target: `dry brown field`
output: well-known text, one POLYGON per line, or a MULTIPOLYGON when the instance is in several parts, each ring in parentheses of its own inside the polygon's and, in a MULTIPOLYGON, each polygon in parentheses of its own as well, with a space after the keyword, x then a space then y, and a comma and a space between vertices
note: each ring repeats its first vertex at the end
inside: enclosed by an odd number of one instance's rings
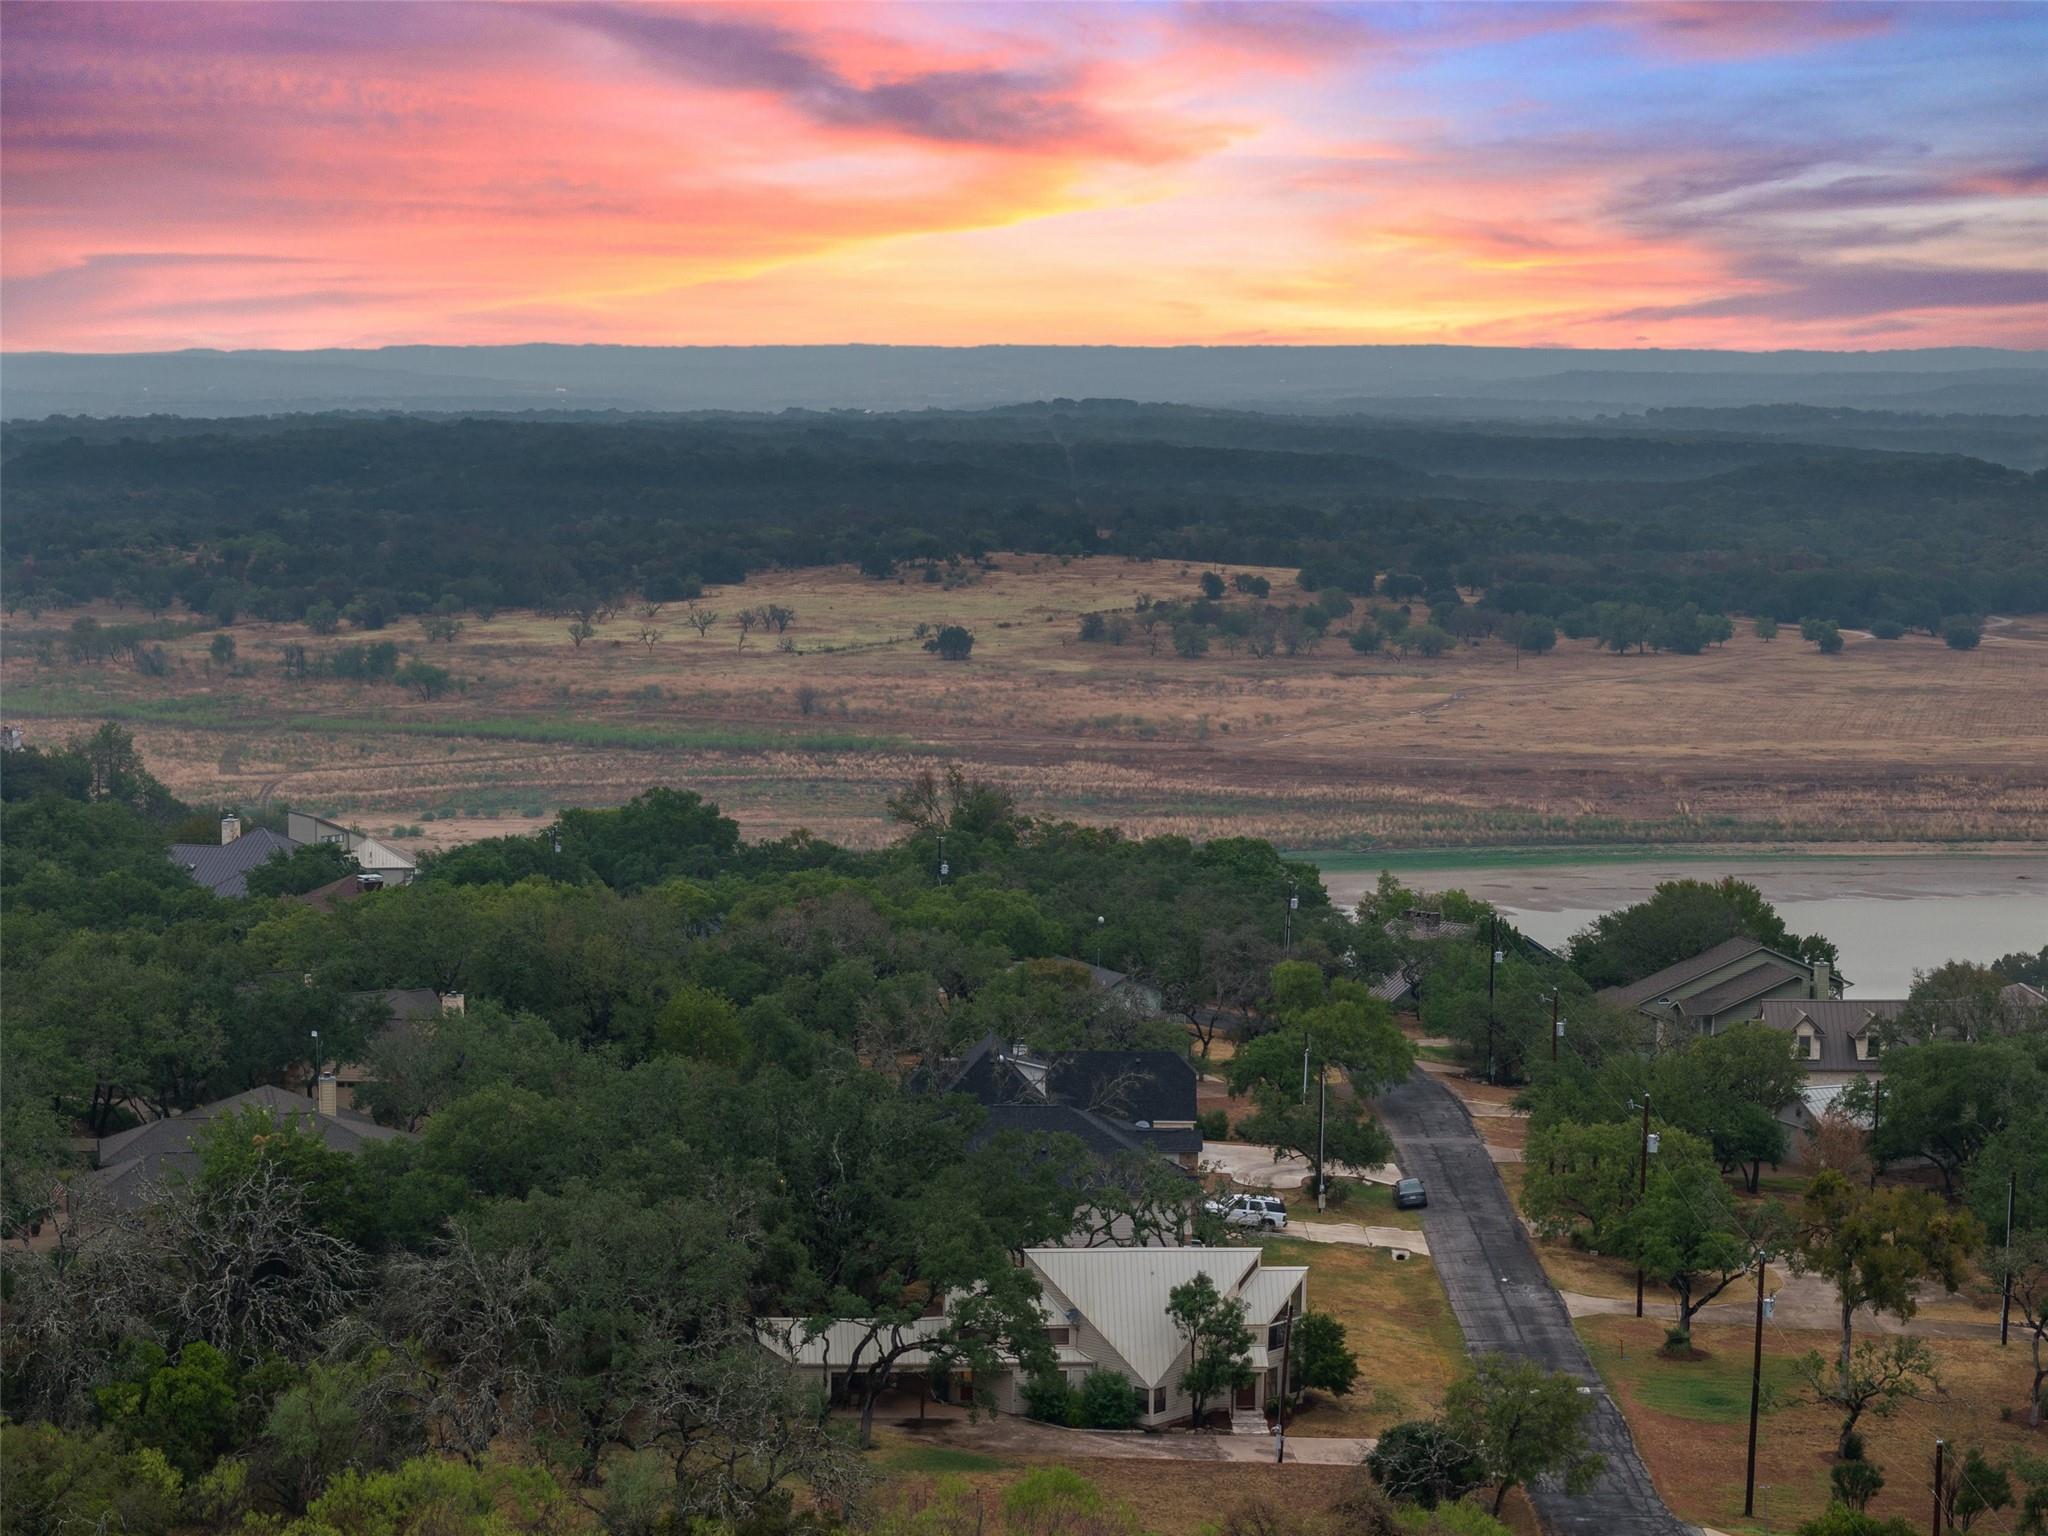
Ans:
MULTIPOLYGON (((239 623, 232 666, 211 668, 206 632, 170 641, 171 676, 150 680, 121 663, 68 664, 60 637, 76 614, 13 615, 1 631, 7 718, 48 739, 109 716, 134 728, 154 771, 183 798, 248 805, 282 798, 377 829, 418 824, 428 845, 525 827, 563 805, 615 803, 658 781, 700 789, 758 836, 800 827, 857 845, 886 838, 881 798, 921 765, 953 760, 1009 786, 1029 812, 1195 836, 1249 832, 1295 847, 1374 848, 1626 843, 1798 846, 1849 841, 1974 846, 2048 841, 2048 620, 1997 623, 1975 653, 1956 653, 1921 635, 1887 643, 1851 632, 1843 654, 1827 658, 1788 629, 1766 644, 1747 632, 1701 656, 1612 656, 1583 641, 1531 658, 1491 641, 1433 660, 1353 653, 1340 626, 1315 654, 1261 659, 1217 649, 1192 661, 1136 631, 1123 646, 1079 642, 1080 615, 1195 594, 1200 568, 1175 563, 1005 555, 965 585, 870 581, 846 567, 769 573, 703 598, 720 622, 700 639, 675 603, 654 619, 651 645, 630 607, 573 648, 563 620, 507 611, 436 643, 412 619, 375 634, 316 637, 294 624, 239 623), (394 686, 286 679, 279 649, 387 639, 455 672, 462 691, 427 703, 394 686), (971 659, 948 664, 922 649, 917 624, 965 623, 977 636, 971 659), (739 637, 735 613, 773 602, 797 611, 788 635, 739 637), (38 661, 37 639, 55 638, 54 659, 38 661)), ((1276 602, 1306 601, 1286 571, 1266 570, 1276 602)))

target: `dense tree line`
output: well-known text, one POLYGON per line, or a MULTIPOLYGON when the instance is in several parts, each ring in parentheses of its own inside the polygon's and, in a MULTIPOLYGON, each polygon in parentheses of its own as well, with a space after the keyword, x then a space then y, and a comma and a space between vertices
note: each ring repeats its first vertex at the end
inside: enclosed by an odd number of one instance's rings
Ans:
POLYGON ((164 614, 177 607, 227 623, 243 614, 377 628, 397 615, 513 605, 566 612, 633 593, 668 602, 767 567, 847 561, 883 578, 907 562, 972 558, 997 548, 1300 567, 1310 588, 1364 595, 1379 576, 1390 598, 1483 588, 1499 615, 1542 615, 1685 650, 1720 639, 1712 616, 1737 612, 1938 630, 1948 616, 2048 609, 2048 528, 2041 477, 1957 456, 1885 454, 1725 436, 1544 436, 1068 402, 1001 412, 540 420, 317 417, 197 424, 168 419, 10 423, 4 440, 11 520, 4 581, 10 602, 55 606, 120 596, 164 614), (1605 625, 1593 615, 1606 603, 1645 610, 1643 625, 1605 625), (1706 629, 1668 617, 1690 608, 1706 629))
MULTIPOLYGON (((954 1303, 921 1347, 984 1379, 999 1357, 1032 1374, 1052 1363, 1036 1293, 1012 1258, 1024 1247, 1113 1226, 1221 1236, 1191 1182, 1156 1158, 1099 1164, 1069 1137, 982 1139, 978 1105, 935 1091, 937 1065, 988 1033, 1040 1049, 1188 1047, 1188 1022, 1229 1006, 1267 1021, 1291 1064, 1293 1031, 1310 1026, 1362 1099, 1407 1068, 1407 1044, 1359 984, 1389 948, 1329 903, 1313 871, 1252 840, 1148 840, 1021 817, 1005 792, 955 773, 920 775, 888 803, 903 839, 881 852, 848 852, 800 834, 755 845, 695 793, 656 787, 614 811, 567 811, 540 835, 484 841, 425 862, 418 881, 321 912, 282 896, 337 868, 331 857, 279 856, 243 902, 214 898, 165 857, 169 840, 216 816, 166 796, 116 728, 63 749, 11 754, 0 827, 6 1013, 4 1215, 9 1236, 55 1233, 55 1249, 9 1249, 0 1355, 7 1457, 63 1518, 325 1533, 322 1511, 372 1478, 389 1498, 434 1477, 486 1507, 520 1479, 541 1505, 602 1485, 608 1513, 639 1499, 648 1522, 745 1521, 754 1533, 788 1528, 793 1487, 828 1511, 855 1498, 866 1475, 844 1430, 758 1344, 770 1318, 802 1332, 840 1319, 863 1329, 838 1390, 869 1413, 912 1323, 942 1294, 954 1303), (407 1136, 345 1154, 256 1110, 207 1123, 199 1173, 138 1208, 113 1207, 70 1162, 66 1145, 265 1084, 303 1087, 316 1060, 367 1063, 363 1105, 407 1136), (1161 990, 1163 1015, 1096 985, 1077 955, 1136 972, 1161 990), (462 1012, 394 1023, 385 988, 464 993, 462 1012)), ((1344 1147, 1386 1144, 1357 1099, 1346 1100, 1344 1147)))

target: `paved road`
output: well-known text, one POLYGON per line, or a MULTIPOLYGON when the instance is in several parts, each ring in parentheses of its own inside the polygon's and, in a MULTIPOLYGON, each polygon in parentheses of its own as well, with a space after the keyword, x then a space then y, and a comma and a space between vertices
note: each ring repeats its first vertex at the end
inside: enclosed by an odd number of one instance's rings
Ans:
POLYGON ((1590 1435, 1608 1463, 1599 1484, 1586 1495, 1571 1496, 1552 1489, 1533 1490, 1532 1499, 1546 1529, 1561 1536, 1675 1536, 1694 1531, 1664 1507, 1617 1411, 1574 1333, 1563 1302, 1547 1278, 1468 1115, 1450 1091, 1418 1070, 1409 1081, 1378 1100, 1378 1112, 1395 1142, 1403 1170, 1424 1180, 1430 1197, 1423 1224, 1433 1258, 1471 1351, 1525 1357, 1582 1379, 1597 1396, 1590 1435))

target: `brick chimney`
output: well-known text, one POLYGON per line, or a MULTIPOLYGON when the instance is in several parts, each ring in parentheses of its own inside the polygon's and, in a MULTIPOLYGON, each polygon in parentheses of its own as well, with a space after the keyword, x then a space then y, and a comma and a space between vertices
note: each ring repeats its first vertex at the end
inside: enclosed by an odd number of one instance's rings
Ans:
POLYGON ((316 1089, 316 1104, 318 1113, 324 1117, 333 1118, 338 1115, 338 1083, 335 1073, 330 1070, 323 1070, 318 1077, 316 1089))
POLYGON ((223 846, 230 844, 238 839, 242 834, 242 824, 237 814, 231 811, 222 817, 220 825, 220 841, 223 846))

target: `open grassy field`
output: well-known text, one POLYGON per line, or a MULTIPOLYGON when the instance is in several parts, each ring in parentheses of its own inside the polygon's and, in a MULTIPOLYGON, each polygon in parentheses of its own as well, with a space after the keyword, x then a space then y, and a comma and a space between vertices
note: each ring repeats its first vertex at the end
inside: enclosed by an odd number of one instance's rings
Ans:
MULTIPOLYGON (((1320 848, 1881 841, 1986 844, 2048 840, 2048 622, 1995 624, 1976 653, 1958 654, 1923 636, 1885 643, 1853 633, 1843 654, 1827 658, 1788 631, 1766 644, 1746 632, 1701 656, 1611 656, 1582 641, 1530 658, 1490 641, 1432 661, 1353 653, 1340 628, 1313 654, 1262 659, 1216 650, 1188 661, 1136 629, 1121 647, 1077 640, 1080 614, 1195 593, 1198 569, 1173 563, 1003 555, 959 584, 868 580, 845 567, 769 573, 702 599, 721 619, 700 639, 674 604, 649 623, 624 609, 578 649, 562 620, 506 611, 440 643, 409 619, 373 635, 314 636, 295 624, 238 623, 234 663, 215 669, 203 631, 165 642, 170 674, 150 680, 123 663, 69 663, 61 638, 77 613, 14 614, 0 631, 8 716, 42 739, 108 715, 131 724, 157 773, 182 797, 249 804, 280 797, 378 829, 419 824, 429 844, 526 826, 561 805, 613 803, 656 781, 699 787, 758 835, 801 827, 858 844, 887 837, 880 800, 920 763, 953 758, 1011 787, 1029 811, 1197 836, 1244 832, 1320 848), (428 703, 392 685, 286 679, 278 658, 286 643, 324 650, 384 638, 452 670, 462 690, 428 703), (977 637, 971 659, 948 664, 923 650, 916 626, 964 623, 977 637), (796 610, 787 634, 739 636, 740 609, 774 603, 796 610)), ((1286 571, 1268 570, 1275 602, 1306 601, 1286 571)), ((98 609, 103 623, 141 617, 98 609)))
POLYGON ((1434 1416, 1449 1385, 1464 1371, 1466 1359, 1462 1335, 1431 1261, 1418 1257, 1397 1263, 1379 1249, 1272 1238, 1262 1244, 1268 1262, 1309 1265, 1309 1306, 1334 1316, 1347 1330, 1346 1344, 1360 1359, 1359 1385, 1344 1398, 1317 1398, 1294 1426, 1303 1436, 1375 1436, 1397 1421, 1434 1416))
MULTIPOLYGON (((1672 1362, 1657 1355, 1665 1325, 1657 1320, 1602 1316, 1580 1320, 1577 1326, 1597 1367, 1620 1403, 1660 1491, 1678 1515, 1729 1532, 1788 1531, 1826 1506, 1837 1416, 1825 1409, 1799 1404, 1793 1360, 1811 1348, 1830 1356, 1834 1335, 1766 1325, 1765 1380, 1787 1404, 1766 1415, 1760 1428, 1757 1519, 1741 1518, 1753 1335, 1748 1327, 1709 1325, 1696 1329, 1695 1343, 1709 1358, 1690 1362, 1672 1362)), ((1933 1441, 1942 1436, 1952 1448, 1978 1446, 1997 1460, 2013 1449, 2047 1450, 2041 1434, 2001 1415, 2024 1406, 2027 1381, 2023 1345, 2001 1351, 1995 1340, 1934 1340, 1942 1389, 1886 1420, 1865 1420, 1866 1456, 1885 1471, 1886 1483, 1871 1512, 1924 1522, 1930 1502, 1933 1441)))

